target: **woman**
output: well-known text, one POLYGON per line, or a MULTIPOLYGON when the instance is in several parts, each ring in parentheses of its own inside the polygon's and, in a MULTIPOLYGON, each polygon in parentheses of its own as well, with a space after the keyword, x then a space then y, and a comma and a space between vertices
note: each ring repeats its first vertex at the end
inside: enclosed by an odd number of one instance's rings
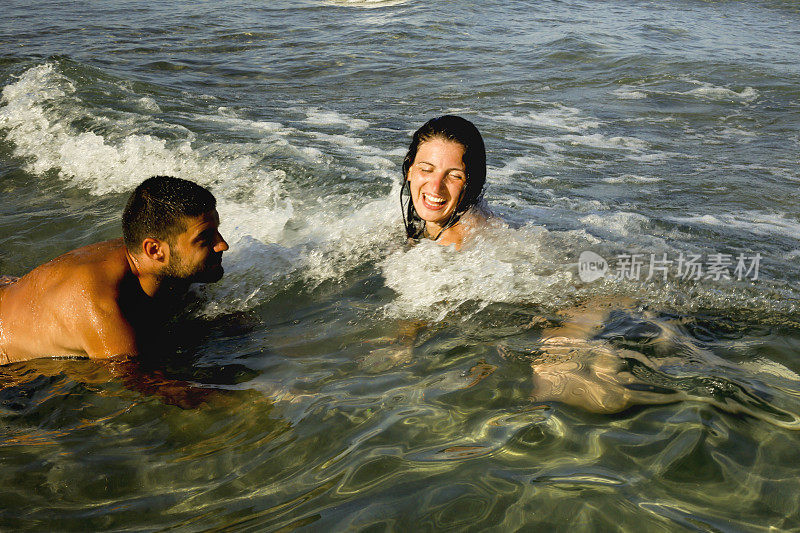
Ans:
POLYGON ((484 143, 478 129, 469 121, 458 116, 446 115, 428 121, 415 132, 402 166, 404 182, 401 192, 401 204, 407 236, 411 239, 429 238, 443 245, 455 244, 456 248, 460 248, 465 238, 475 225, 486 220, 489 214, 483 203, 483 190, 486 179, 486 155, 484 143))
MULTIPOLYGON (((486 178, 486 152, 480 133, 470 121, 457 116, 446 115, 428 121, 415 133, 402 166, 404 181, 401 191, 401 203, 408 239, 428 238, 445 245, 455 244, 458 250, 472 229, 486 221, 489 214, 482 197, 486 178)), ((611 309, 631 306, 622 301, 606 302, 592 301, 560 313, 563 322, 558 326, 545 327, 541 333, 542 340, 532 363, 534 386, 533 399, 537 401, 558 401, 577 406, 593 412, 610 413, 622 411, 634 405, 679 401, 686 397, 684 392, 650 386, 639 380, 627 370, 626 361, 634 358, 650 362, 644 357, 629 351, 615 349, 608 342, 592 339, 604 323, 611 309)), ((473 368, 472 386, 495 369, 484 364, 473 368)), ((395 362, 410 358, 410 351, 407 347, 390 357, 395 362)), ((419 324, 411 328, 411 334, 401 335, 408 343, 413 344, 419 324)), ((385 349, 372 351, 370 356, 380 353, 379 359, 386 358, 385 349)))

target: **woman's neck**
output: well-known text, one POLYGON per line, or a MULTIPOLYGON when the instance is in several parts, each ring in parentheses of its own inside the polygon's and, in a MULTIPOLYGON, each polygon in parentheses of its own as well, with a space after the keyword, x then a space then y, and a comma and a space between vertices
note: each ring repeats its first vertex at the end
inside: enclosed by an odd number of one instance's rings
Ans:
POLYGON ((434 223, 426 223, 425 230, 423 236, 430 239, 435 239, 438 244, 445 245, 451 245, 455 244, 457 250, 460 250, 465 240, 473 230, 485 223, 491 215, 489 211, 481 206, 474 206, 462 216, 456 224, 442 231, 442 226, 434 223))
POLYGON ((465 226, 459 221, 458 223, 442 231, 442 227, 436 224, 426 224, 424 235, 425 237, 435 241, 439 244, 444 246, 455 244, 456 248, 460 250, 465 234, 465 226))

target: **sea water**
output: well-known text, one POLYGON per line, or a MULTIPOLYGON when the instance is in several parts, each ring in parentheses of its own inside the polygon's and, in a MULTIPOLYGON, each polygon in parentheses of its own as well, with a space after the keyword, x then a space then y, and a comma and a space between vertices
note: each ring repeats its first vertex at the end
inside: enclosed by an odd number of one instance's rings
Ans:
POLYGON ((26 2, 3 0, 0 32, 0 274, 19 275, 69 249, 120 235, 120 212, 131 189, 150 175, 167 174, 195 180, 215 192, 227 242, 222 282, 196 289, 184 320, 190 330, 178 353, 164 359, 162 371, 217 394, 199 407, 182 406, 129 386, 89 361, 39 361, 0 368, 0 528, 12 530, 366 530, 762 531, 800 528, 800 325, 797 321, 800 238, 800 7, 784 1, 489 1, 353 0, 173 2, 26 2), (489 170, 485 197, 497 220, 459 252, 430 242, 406 245, 400 211, 400 165, 413 131, 429 118, 446 113, 459 114, 475 122, 486 140, 489 170), (616 353, 643 384, 683 392, 685 399, 600 415, 566 402, 537 399, 532 366, 542 355, 542 332, 575 304, 602 300, 636 302, 595 330, 594 344, 616 353), (590 251, 597 264, 580 261, 590 251))

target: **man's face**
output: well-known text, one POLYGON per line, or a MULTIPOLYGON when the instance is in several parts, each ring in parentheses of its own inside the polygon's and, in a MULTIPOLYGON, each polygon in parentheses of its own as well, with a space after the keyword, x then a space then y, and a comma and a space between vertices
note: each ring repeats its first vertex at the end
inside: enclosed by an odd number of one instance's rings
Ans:
POLYGON ((166 276, 191 282, 205 283, 218 281, 222 276, 224 271, 221 264, 222 253, 230 248, 218 230, 219 224, 219 217, 216 209, 196 217, 188 217, 184 218, 185 230, 169 241, 170 257, 164 272, 166 276))

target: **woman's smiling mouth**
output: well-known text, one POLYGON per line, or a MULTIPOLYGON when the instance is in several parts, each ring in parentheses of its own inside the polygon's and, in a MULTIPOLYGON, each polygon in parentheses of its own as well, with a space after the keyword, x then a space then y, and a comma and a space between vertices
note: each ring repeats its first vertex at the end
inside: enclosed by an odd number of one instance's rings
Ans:
POLYGON ((438 210, 444 208, 448 200, 440 196, 429 193, 422 192, 422 197, 423 203, 427 209, 438 210))

